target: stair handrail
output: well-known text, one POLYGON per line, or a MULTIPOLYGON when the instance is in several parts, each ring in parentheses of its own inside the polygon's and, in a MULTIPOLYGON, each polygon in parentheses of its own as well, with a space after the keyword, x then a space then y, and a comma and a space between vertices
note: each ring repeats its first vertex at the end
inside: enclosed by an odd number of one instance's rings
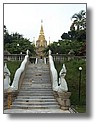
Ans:
POLYGON ((58 82, 58 78, 57 71, 54 64, 53 59, 53 57, 51 55, 51 50, 49 50, 49 60, 50 72, 52 84, 52 89, 55 91, 57 91, 58 82))
POLYGON ((13 90, 18 90, 19 88, 19 83, 22 73, 24 72, 29 60, 28 57, 29 59, 29 54, 27 49, 26 55, 27 54, 22 62, 20 66, 16 71, 14 77, 11 87, 13 90))
POLYGON ((52 87, 54 91, 63 92, 67 92, 68 90, 68 88, 67 83, 65 79, 66 71, 65 64, 63 64, 63 66, 59 74, 60 77, 58 82, 58 74, 54 64, 53 57, 51 55, 51 50, 49 50, 49 60, 50 72, 52 84, 52 87))
POLYGON ((70 103, 70 99, 69 99, 71 95, 71 92, 68 92, 68 88, 66 80, 65 81, 66 69, 65 64, 63 64, 63 66, 59 74, 60 78, 59 76, 59 80, 58 81, 58 76, 57 71, 54 64, 53 57, 51 55, 51 50, 49 50, 49 59, 50 73, 51 78, 52 86, 54 97, 55 97, 57 101, 60 106, 61 109, 65 110, 69 110, 71 104, 70 103))

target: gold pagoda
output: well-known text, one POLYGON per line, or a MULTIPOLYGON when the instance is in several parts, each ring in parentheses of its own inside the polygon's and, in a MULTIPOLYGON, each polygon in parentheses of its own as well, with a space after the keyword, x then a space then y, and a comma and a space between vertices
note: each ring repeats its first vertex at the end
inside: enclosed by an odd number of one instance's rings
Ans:
POLYGON ((42 23, 44 22, 41 20, 41 27, 39 37, 37 41, 36 42, 36 53, 38 57, 43 58, 44 54, 43 51, 47 46, 47 40, 46 42, 45 37, 42 23))

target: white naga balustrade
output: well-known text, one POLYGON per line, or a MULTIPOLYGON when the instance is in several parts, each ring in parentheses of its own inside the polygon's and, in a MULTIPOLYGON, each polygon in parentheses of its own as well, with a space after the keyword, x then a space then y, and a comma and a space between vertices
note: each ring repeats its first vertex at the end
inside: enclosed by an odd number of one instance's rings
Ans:
POLYGON ((11 88, 15 90, 18 90, 19 84, 19 82, 20 78, 26 67, 26 65, 28 62, 29 54, 28 56, 29 51, 27 49, 27 54, 24 59, 22 63, 21 64, 20 68, 17 69, 15 73, 15 74, 11 88))
POLYGON ((7 69, 7 64, 5 62, 4 71, 4 90, 6 90, 10 88, 10 81, 11 83, 10 78, 10 72, 8 68, 7 69))
POLYGON ((49 50, 49 60, 50 72, 52 84, 52 87, 54 91, 57 91, 58 82, 58 78, 57 71, 55 68, 53 60, 53 57, 51 55, 51 50, 49 50))
POLYGON ((54 91, 61 92, 67 92, 68 90, 67 82, 66 81, 64 77, 65 77, 66 73, 66 69, 64 63, 63 66, 59 74, 60 78, 59 77, 59 82, 58 81, 58 76, 57 71, 54 64, 53 59, 53 57, 51 55, 51 50, 49 50, 49 61, 50 71, 52 83, 52 87, 54 91), (59 84, 58 86, 58 82, 59 84))
POLYGON ((66 68, 64 63, 63 66, 59 74, 60 78, 59 77, 59 82, 60 86, 58 88, 59 93, 60 91, 64 91, 67 92, 68 90, 68 88, 67 83, 65 79, 66 73, 66 68))
POLYGON ((26 54, 27 54, 24 59, 22 63, 21 64, 20 68, 17 69, 14 77, 12 85, 10 87, 10 73, 7 67, 6 63, 5 62, 4 71, 4 109, 8 109, 11 108, 11 103, 12 105, 13 99, 14 101, 18 94, 18 91, 23 81, 24 75, 25 75, 25 71, 29 61, 29 50, 27 50, 26 54))

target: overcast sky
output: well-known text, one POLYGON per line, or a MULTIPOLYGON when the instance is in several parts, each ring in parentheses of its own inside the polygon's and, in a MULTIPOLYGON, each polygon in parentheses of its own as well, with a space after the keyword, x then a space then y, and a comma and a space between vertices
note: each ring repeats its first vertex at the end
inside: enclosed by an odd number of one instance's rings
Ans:
POLYGON ((57 40, 61 39, 61 35, 65 32, 69 31, 71 23, 72 23, 71 20, 72 15, 79 12, 79 11, 84 10, 86 11, 86 4, 4 4, 4 23, 6 26, 9 32, 9 33, 18 32, 18 33, 23 35, 26 38, 30 39, 30 41, 33 41, 33 37, 35 37, 35 40, 37 40, 39 35, 41 24, 41 20, 43 20, 43 26, 46 40, 49 41, 49 36, 51 41, 59 41, 57 40))

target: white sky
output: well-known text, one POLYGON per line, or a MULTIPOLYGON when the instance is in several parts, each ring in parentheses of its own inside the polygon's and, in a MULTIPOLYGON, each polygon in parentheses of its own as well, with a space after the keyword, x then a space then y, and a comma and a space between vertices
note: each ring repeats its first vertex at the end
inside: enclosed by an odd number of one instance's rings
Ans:
POLYGON ((49 41, 49 36, 51 41, 59 41, 57 40, 61 39, 61 35, 65 32, 69 31, 71 23, 72 23, 71 20, 72 15, 79 12, 79 11, 84 10, 86 11, 86 4, 4 4, 4 24, 6 25, 9 32, 9 33, 18 32, 18 33, 23 35, 26 38, 30 39, 30 41, 33 41, 33 37, 35 37, 35 40, 37 40, 39 35, 41 23, 41 18, 43 21, 43 26, 46 40, 49 41))

